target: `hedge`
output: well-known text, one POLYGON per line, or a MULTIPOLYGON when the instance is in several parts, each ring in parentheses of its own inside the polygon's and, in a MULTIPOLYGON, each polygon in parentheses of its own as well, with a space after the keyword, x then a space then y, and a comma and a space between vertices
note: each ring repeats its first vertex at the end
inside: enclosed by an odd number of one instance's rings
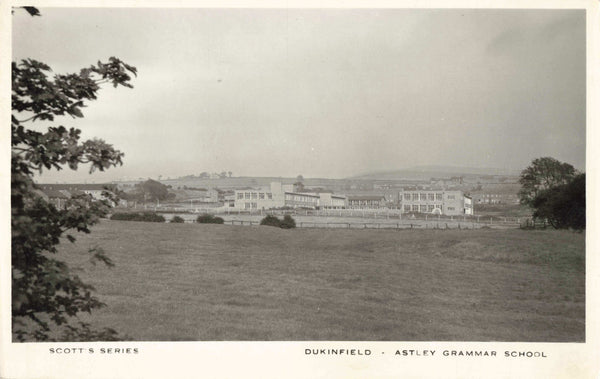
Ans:
POLYGON ((203 215, 198 216, 196 220, 197 223, 219 224, 223 224, 224 223, 224 219, 220 217, 216 217, 210 214, 201 214, 203 215))
POLYGON ((132 221, 155 222, 165 222, 165 218, 161 215, 159 215, 153 212, 125 212, 121 213, 117 213, 113 214, 110 218, 112 220, 132 221))

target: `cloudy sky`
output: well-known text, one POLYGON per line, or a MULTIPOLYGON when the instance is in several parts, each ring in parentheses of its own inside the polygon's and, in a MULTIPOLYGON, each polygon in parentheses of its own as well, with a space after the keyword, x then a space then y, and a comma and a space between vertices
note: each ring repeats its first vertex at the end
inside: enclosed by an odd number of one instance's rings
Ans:
POLYGON ((338 178, 371 171, 393 170, 423 165, 441 165, 503 168, 520 171, 535 157, 551 156, 585 170, 585 11, 578 10, 389 10, 95 9, 41 8, 42 17, 31 18, 23 11, 13 15, 13 59, 34 58, 48 63, 58 74, 74 71, 114 55, 139 69, 133 89, 104 87, 97 101, 89 103, 83 119, 60 118, 57 123, 82 129, 84 138, 101 137, 126 153, 124 166, 90 176, 86 170, 44 173, 42 181, 103 181, 123 178, 172 177, 209 171, 232 171, 234 175, 327 177, 338 178))

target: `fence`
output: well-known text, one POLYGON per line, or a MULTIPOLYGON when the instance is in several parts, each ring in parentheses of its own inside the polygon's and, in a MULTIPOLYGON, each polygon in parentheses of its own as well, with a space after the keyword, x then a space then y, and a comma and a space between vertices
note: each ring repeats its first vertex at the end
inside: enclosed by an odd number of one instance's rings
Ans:
MULTIPOLYGON (((237 215, 269 215, 282 216, 288 214, 294 216, 336 217, 343 217, 377 219, 384 219, 388 220, 393 219, 409 221, 446 222, 461 222, 468 223, 510 225, 518 226, 525 222, 528 218, 493 216, 469 215, 459 215, 453 216, 441 215, 421 214, 417 213, 413 214, 406 214, 402 213, 398 210, 385 210, 381 211, 373 210, 352 210, 347 209, 343 210, 256 210, 252 211, 246 210, 227 210, 220 212, 215 212, 215 214, 237 215)), ((207 214, 212 212, 208 209, 203 209, 207 214)))
POLYGON ((523 223, 520 224, 520 228, 523 229, 546 229, 549 225, 546 219, 525 219, 523 223))
MULTIPOLYGON (((303 221, 295 223, 297 228, 326 228, 349 229, 392 229, 394 230, 409 229, 477 229, 482 226, 474 223, 448 223, 444 222, 440 223, 421 224, 417 223, 376 223, 370 222, 362 223, 334 222, 308 222, 303 221)), ((229 220, 224 223, 226 225, 233 225, 256 226, 260 225, 260 221, 244 220, 229 220)), ((187 220, 186 223, 195 223, 195 220, 187 220)))
POLYGON ((202 214, 204 213, 216 215, 237 215, 260 216, 270 215, 281 216, 287 215, 298 216, 329 217, 335 217, 392 220, 404 221, 449 222, 475 223, 480 224, 521 227, 527 223, 532 223, 531 218, 519 217, 476 215, 455 215, 453 216, 418 213, 403 213, 398 209, 343 209, 335 210, 289 209, 249 210, 234 209, 229 207, 209 208, 181 208, 169 206, 159 206, 152 209, 158 213, 202 214))

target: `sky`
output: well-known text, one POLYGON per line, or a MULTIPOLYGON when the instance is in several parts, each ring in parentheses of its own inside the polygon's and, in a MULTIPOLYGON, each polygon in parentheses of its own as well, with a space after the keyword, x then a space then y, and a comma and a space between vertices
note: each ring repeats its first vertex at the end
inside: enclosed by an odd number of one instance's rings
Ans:
MULTIPOLYGON (((99 182, 126 179, 172 177, 210 172, 232 171, 234 176, 294 176, 340 178, 375 171, 389 171, 428 165, 501 168, 519 172, 535 158, 549 155, 585 171, 586 94, 585 59, 585 11, 579 10, 338 9, 180 9, 40 8, 42 17, 29 17, 24 11, 13 14, 13 61, 31 57, 49 64, 55 73, 69 73, 114 55, 139 69, 133 89, 104 87, 96 101, 87 103, 83 119, 59 118, 53 123, 81 129, 84 138, 102 138, 125 153, 124 166, 89 175, 87 169, 44 172, 39 180, 46 182, 99 182)), ((37 122, 29 126, 42 129, 48 125, 37 122)))

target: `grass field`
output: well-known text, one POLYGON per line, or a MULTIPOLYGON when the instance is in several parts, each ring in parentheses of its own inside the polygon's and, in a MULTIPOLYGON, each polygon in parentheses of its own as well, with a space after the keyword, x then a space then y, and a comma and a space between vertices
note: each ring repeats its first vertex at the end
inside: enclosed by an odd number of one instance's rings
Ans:
POLYGON ((585 341, 585 235, 562 231, 482 230, 370 230, 306 229, 284 230, 270 227, 187 224, 161 224, 119 221, 103 221, 88 235, 81 235, 76 244, 63 243, 61 253, 82 278, 96 286, 98 297, 109 306, 84 318, 98 326, 112 327, 134 340, 345 340, 585 341), (83 251, 94 245, 102 246, 117 265, 113 269, 90 265, 83 251))

